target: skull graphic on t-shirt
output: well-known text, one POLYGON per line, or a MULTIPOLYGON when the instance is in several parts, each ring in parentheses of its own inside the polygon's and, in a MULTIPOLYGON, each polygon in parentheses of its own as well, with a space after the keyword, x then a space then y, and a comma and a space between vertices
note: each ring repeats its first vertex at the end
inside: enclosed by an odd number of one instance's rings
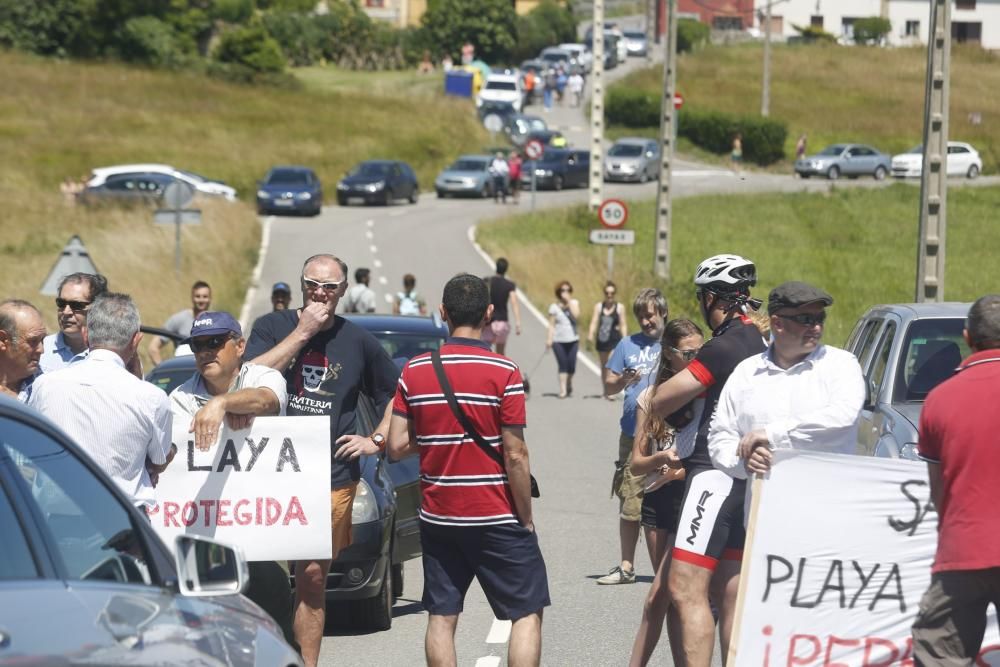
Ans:
POLYGON ((329 381, 338 379, 341 369, 341 364, 330 364, 325 355, 319 351, 308 351, 300 360, 299 366, 301 370, 295 377, 296 390, 299 395, 306 392, 332 396, 334 392, 324 389, 323 385, 329 381))

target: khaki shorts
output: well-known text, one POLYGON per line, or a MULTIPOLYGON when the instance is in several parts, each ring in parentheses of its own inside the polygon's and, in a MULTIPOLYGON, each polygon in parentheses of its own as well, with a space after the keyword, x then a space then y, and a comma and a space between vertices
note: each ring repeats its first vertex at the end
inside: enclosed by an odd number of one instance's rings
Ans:
POLYGON ((629 469, 634 438, 621 432, 619 440, 619 457, 615 463, 616 468, 612 483, 612 491, 620 499, 620 518, 629 521, 640 522, 644 482, 644 476, 634 476, 629 469))
POLYGON ((987 625, 987 609, 991 603, 1000 607, 1000 567, 981 570, 953 571, 940 572, 932 575, 931 582, 920 603, 919 610, 912 629, 914 663, 921 667, 962 667, 974 664, 979 653, 987 625))
POLYGON ((331 490, 332 553, 332 560, 336 559, 341 551, 352 544, 352 508, 357 489, 358 483, 354 481, 349 485, 331 490))

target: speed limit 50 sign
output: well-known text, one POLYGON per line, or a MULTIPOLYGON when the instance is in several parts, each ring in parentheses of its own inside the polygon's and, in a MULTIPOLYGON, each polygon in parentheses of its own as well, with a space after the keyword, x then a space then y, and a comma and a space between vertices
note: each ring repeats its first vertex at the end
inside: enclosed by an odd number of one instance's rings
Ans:
POLYGON ((602 225, 609 229, 617 229, 624 226, 628 218, 628 211, 627 206, 623 201, 616 199, 608 199, 601 204, 598 210, 599 219, 602 225))

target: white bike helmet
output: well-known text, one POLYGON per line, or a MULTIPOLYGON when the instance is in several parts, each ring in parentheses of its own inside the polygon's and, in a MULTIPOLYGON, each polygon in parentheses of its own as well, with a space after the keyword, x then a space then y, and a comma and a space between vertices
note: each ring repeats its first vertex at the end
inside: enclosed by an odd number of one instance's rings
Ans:
POLYGON ((740 256, 729 254, 719 254, 706 259, 697 267, 694 278, 695 285, 703 289, 714 292, 748 292, 749 288, 755 285, 757 280, 755 265, 751 261, 740 256))

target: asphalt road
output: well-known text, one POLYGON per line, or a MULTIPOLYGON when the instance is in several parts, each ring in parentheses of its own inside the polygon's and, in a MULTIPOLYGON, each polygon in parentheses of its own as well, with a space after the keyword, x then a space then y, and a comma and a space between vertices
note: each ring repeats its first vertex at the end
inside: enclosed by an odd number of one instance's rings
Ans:
MULTIPOLYGON (((621 403, 601 400, 597 369, 580 364, 572 399, 558 400, 555 361, 544 352, 544 322, 525 308, 523 335, 511 338, 507 352, 530 376, 532 391, 528 404, 527 440, 543 496, 535 505, 535 519, 547 565, 553 606, 545 612, 543 662, 547 665, 618 665, 626 663, 652 573, 643 542, 637 554, 638 584, 603 588, 593 582, 618 562, 617 502, 609 497, 610 481, 616 455, 621 403)), ((446 279, 461 271, 488 276, 493 264, 477 250, 471 239, 476 223, 529 207, 527 194, 517 208, 479 200, 438 199, 425 193, 416 205, 399 203, 388 207, 327 207, 317 218, 268 218, 265 253, 255 275, 259 290, 251 289, 243 320, 270 310, 268 287, 278 280, 296 284, 303 259, 317 252, 334 252, 352 267, 366 266, 372 269, 372 285, 379 297, 379 312, 390 312, 391 294, 400 288, 403 274, 414 273, 418 290, 435 309, 446 279)), ((419 559, 405 565, 405 592, 395 607, 393 628, 386 633, 356 634, 337 616, 328 625, 321 663, 325 665, 423 665, 422 644, 426 618, 419 601, 423 584, 419 559)), ((783 175, 748 173, 742 178, 725 169, 678 161, 674 170, 676 196, 716 193, 823 190, 830 184, 815 180, 804 181, 783 175)), ((478 587, 474 583, 458 628, 459 665, 486 667, 504 662, 507 636, 505 625, 496 622, 478 587)), ((573 145, 588 146, 589 134, 582 110, 558 106, 546 118, 566 133, 573 145)), ((538 207, 556 207, 587 200, 586 189, 537 194, 538 207)), ((638 198, 655 196, 655 184, 642 185, 605 185, 604 196, 638 198)), ((662 664, 670 660, 665 635, 652 662, 662 664)), ((609 72, 609 79, 617 78, 641 62, 609 72)), ((870 181, 850 181, 850 186, 881 187, 870 181)), ((518 266, 511 266, 510 277, 517 281, 518 266)), ((293 305, 301 305, 301 295, 295 295, 293 305)))

